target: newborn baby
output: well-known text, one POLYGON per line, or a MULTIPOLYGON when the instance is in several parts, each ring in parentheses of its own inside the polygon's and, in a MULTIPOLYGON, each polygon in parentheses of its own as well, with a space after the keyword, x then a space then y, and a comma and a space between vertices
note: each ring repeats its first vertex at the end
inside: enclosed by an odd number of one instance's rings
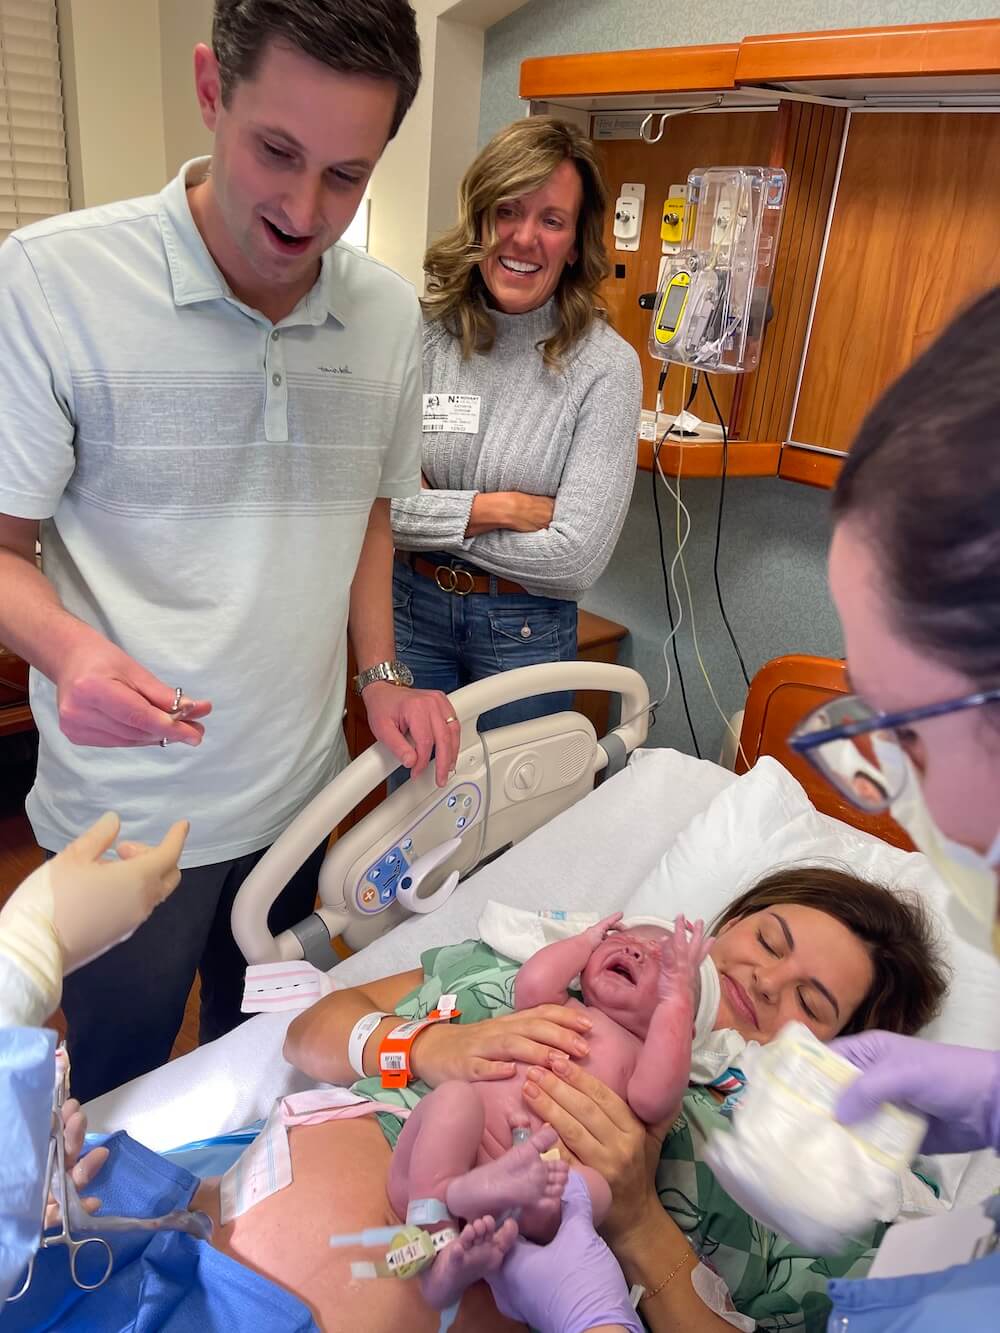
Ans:
MULTIPOLYGON (((588 1036, 589 1053, 577 1063, 623 1098, 642 1121, 653 1125, 678 1111, 688 1080, 699 968, 708 948, 701 921, 692 927, 680 916, 673 931, 649 924, 618 931, 618 912, 581 933, 545 946, 522 966, 515 982, 515 1008, 519 1010, 546 1003, 580 1005, 567 992, 578 975, 592 1029, 588 1036)), ((569 1167, 550 1151, 558 1141, 554 1131, 525 1111, 521 1091, 528 1068, 526 1064, 510 1079, 497 1082, 445 1083, 423 1099, 404 1125, 389 1172, 388 1193, 398 1217, 406 1217, 413 1204, 416 1222, 427 1216, 427 1208, 415 1201, 438 1200, 438 1220, 499 1218, 516 1210, 519 1230, 526 1238, 545 1244, 557 1231, 569 1167)), ((438 1309, 452 1304, 466 1287, 498 1266, 491 1223, 476 1244, 452 1241, 420 1278, 426 1300, 438 1309)), ((598 1224, 610 1205, 610 1188, 595 1171, 581 1167, 598 1224)))

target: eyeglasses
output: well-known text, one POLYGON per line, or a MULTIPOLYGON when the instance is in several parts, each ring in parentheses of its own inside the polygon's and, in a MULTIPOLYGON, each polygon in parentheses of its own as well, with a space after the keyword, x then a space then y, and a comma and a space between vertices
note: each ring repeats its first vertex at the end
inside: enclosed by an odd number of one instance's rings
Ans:
POLYGON ((884 713, 874 710, 857 695, 843 696, 832 699, 809 714, 789 737, 789 746, 804 758, 851 803, 863 811, 874 813, 887 811, 903 792, 912 763, 908 757, 906 739, 899 733, 910 724, 1000 701, 1000 689, 991 689, 948 701, 903 711, 884 713))

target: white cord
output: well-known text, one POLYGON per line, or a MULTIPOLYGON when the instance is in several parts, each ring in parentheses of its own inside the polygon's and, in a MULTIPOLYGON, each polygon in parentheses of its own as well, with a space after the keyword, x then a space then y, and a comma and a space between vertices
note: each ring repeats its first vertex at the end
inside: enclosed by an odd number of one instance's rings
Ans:
MULTIPOLYGON (((665 683, 662 695, 645 709, 618 723, 619 728, 626 726, 644 713, 652 715, 667 701, 672 685, 672 673, 669 658, 669 648, 680 628, 683 618, 683 607, 678 593, 676 581, 676 567, 690 533, 690 516, 683 506, 687 521, 687 528, 671 563, 668 573, 669 581, 673 589, 678 612, 676 621, 663 642, 661 651, 665 669, 665 683)), ((665 476, 660 459, 660 449, 654 448, 654 462, 660 477, 672 495, 677 498, 665 476)), ((664 433, 661 445, 665 442, 667 436, 676 426, 676 420, 664 433)))
POLYGON ((692 592, 683 556, 683 551, 691 531, 691 521, 689 512, 681 499, 681 479, 684 443, 681 437, 679 462, 676 492, 671 486, 663 472, 657 456, 657 466, 664 484, 676 501, 677 509, 678 550, 671 568, 671 581, 679 606, 680 600, 674 577, 674 567, 679 559, 687 596, 694 653, 714 706, 722 720, 726 729, 733 738, 747 768, 750 768, 738 734, 720 704, 700 651, 697 635, 692 592), (687 523, 682 542, 680 538, 682 512, 687 523))

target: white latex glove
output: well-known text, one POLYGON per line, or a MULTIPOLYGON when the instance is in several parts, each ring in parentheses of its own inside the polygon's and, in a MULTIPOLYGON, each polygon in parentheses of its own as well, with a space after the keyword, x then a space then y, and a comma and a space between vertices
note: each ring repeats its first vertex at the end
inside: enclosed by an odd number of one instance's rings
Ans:
POLYGON ((53 859, 46 861, 19 886, 0 913, 0 1021, 5 1025, 38 1025, 58 1007, 62 989, 62 977, 130 937, 181 881, 177 864, 189 827, 185 820, 173 825, 157 848, 124 842, 118 849, 118 859, 103 860, 119 832, 118 815, 108 813, 53 859))

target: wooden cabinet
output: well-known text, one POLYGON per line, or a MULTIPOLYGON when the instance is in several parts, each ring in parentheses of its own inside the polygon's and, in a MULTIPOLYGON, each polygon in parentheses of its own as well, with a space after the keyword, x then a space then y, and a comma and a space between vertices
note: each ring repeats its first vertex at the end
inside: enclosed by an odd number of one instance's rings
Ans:
POLYGON ((28 666, 24 661, 0 645, 0 737, 30 730, 34 725, 28 701, 28 666))

